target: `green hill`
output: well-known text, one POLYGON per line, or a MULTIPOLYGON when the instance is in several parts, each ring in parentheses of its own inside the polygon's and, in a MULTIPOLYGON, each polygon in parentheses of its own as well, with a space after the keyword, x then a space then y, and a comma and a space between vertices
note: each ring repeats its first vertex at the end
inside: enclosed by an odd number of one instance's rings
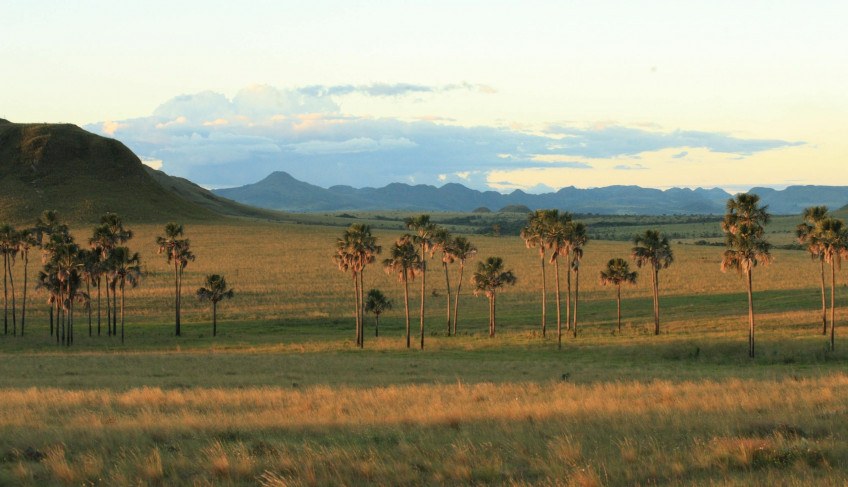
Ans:
POLYGON ((181 197, 165 188, 150 176, 137 156, 117 140, 96 136, 72 124, 17 124, 0 119, 0 219, 16 223, 32 223, 44 209, 57 209, 63 220, 73 222, 94 222, 105 212, 117 212, 127 220, 148 222, 167 221, 176 219, 207 220, 221 218, 215 212, 181 197))

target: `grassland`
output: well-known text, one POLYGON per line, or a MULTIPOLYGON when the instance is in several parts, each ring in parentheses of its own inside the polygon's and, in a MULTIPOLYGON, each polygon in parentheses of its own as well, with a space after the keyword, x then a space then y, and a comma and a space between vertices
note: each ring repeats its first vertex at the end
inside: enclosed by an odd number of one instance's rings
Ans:
MULTIPOLYGON (((352 281, 335 268, 330 258, 339 227, 306 224, 241 222, 185 225, 197 258, 186 270, 182 338, 173 337, 172 273, 152 243, 161 226, 129 224, 136 234, 129 246, 141 253, 147 276, 139 287, 127 292, 126 345, 102 335, 88 337, 87 319, 78 315, 76 344, 63 349, 48 335, 45 296, 31 291, 25 337, 0 336, 0 485, 659 485, 844 485, 848 480, 848 343, 838 327, 836 352, 829 352, 820 330, 817 266, 801 251, 776 250, 774 264, 754 271, 758 358, 746 358, 746 301, 740 277, 719 272, 720 248, 675 244, 676 263, 660 273, 662 335, 653 337, 649 279, 623 290, 624 330, 616 332, 614 290, 600 286, 596 275, 607 259, 629 255, 628 242, 595 240, 587 246, 580 281, 580 333, 556 350, 553 284, 549 279, 548 335, 541 337, 539 259, 518 237, 471 236, 480 251, 477 259, 499 254, 520 279, 498 299, 498 337, 488 339, 486 300, 467 293, 460 301, 459 337, 445 337, 445 284, 441 268, 433 261, 428 278, 426 347, 423 352, 404 348, 402 290, 396 280, 374 265, 365 272, 366 287, 380 287, 396 304, 381 320, 379 339, 367 327, 364 351, 353 346, 352 281), (190 297, 206 273, 223 273, 238 295, 219 307, 219 337, 211 338, 210 310, 190 297)), ((386 247, 400 230, 377 230, 380 242, 386 247)), ((836 306, 848 305, 840 284, 836 306)), ((82 239, 90 230, 80 227, 73 232, 82 239)), ((416 306, 418 280, 410 288, 416 306)))

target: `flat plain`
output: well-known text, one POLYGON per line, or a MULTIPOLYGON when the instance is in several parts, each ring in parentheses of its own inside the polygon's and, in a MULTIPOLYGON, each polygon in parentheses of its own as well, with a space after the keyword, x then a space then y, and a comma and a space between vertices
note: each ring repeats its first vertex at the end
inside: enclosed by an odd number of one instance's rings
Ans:
MULTIPOLYGON (((405 349, 402 286, 377 263, 365 270, 365 287, 382 289, 395 305, 380 318, 380 337, 374 337, 373 317, 367 317, 364 349, 354 346, 353 281, 330 260, 341 226, 231 221, 184 225, 198 259, 188 265, 184 279, 183 337, 173 337, 173 272, 153 244, 162 225, 128 225, 136 234, 129 246, 140 253, 146 278, 126 295, 126 343, 98 331, 95 305, 90 338, 87 314, 76 312, 74 345, 63 348, 49 335, 46 295, 30 289, 25 336, 0 335, 0 485, 844 485, 848 480, 848 344, 842 326, 846 284, 837 284, 836 351, 830 352, 822 333, 818 266, 804 251, 775 249, 773 265, 754 269, 757 359, 747 359, 747 306, 744 282, 737 274, 720 272, 721 247, 691 244, 709 229, 682 225, 672 243, 676 262, 660 272, 662 334, 654 337, 650 281, 646 274, 622 291, 622 332, 615 327, 615 289, 599 285, 598 272, 611 257, 629 258, 631 244, 621 240, 592 240, 586 247, 580 277, 577 338, 565 333, 561 350, 557 349, 553 267, 547 265, 547 331, 542 337, 540 258, 517 236, 468 235, 480 251, 466 266, 457 336, 446 336, 445 272, 438 258, 428 261, 425 349, 405 349), (477 261, 498 255, 519 279, 498 297, 497 336, 488 338, 486 297, 473 297, 468 279, 477 261), (193 299, 194 291, 208 273, 224 274, 237 295, 219 306, 218 337, 211 337, 211 309, 193 299)), ((412 328, 418 330, 419 278, 409 284, 412 328)), ((401 232, 398 228, 374 230, 385 250, 401 232)), ((776 243, 790 243, 788 219, 773 236, 776 243)), ((77 240, 87 240, 90 228, 73 228, 77 240)), ((561 266, 563 319, 565 315, 565 268, 561 266)), ((449 266, 453 290, 459 265, 449 266)), ((40 263, 31 258, 30 283, 40 263)))

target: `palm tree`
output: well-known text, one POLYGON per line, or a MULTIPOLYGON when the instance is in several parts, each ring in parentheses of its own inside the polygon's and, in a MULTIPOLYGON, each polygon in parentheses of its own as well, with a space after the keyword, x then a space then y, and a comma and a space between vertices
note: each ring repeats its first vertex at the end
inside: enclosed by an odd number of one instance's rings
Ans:
MULTIPOLYGON (((98 259, 98 269, 96 280, 98 296, 97 300, 98 312, 98 336, 100 336, 101 328, 101 288, 102 278, 108 273, 108 261, 111 251, 118 243, 115 235, 110 231, 109 226, 104 223, 94 228, 93 235, 89 240, 90 247, 95 253, 99 254, 98 259)), ((112 334, 112 315, 110 303, 109 285, 108 284, 109 279, 107 278, 106 294, 107 312, 107 332, 110 337, 112 334)))
POLYGON ((371 289, 367 294, 364 307, 365 312, 374 314, 375 320, 375 336, 379 337, 379 317, 384 311, 392 309, 392 302, 378 289, 371 289))
POLYGON ((234 290, 228 288, 225 277, 217 274, 206 275, 206 280, 205 287, 199 288, 196 292, 197 299, 201 301, 210 301, 213 306, 213 337, 217 335, 217 303, 224 299, 231 299, 234 295, 234 290))
POLYGON ((826 336, 827 330, 827 315, 825 289, 824 255, 818 241, 821 234, 821 222, 827 219, 827 206, 812 206, 804 210, 803 215, 803 222, 797 225, 796 230, 796 235, 800 244, 804 245, 811 256, 813 260, 818 260, 820 264, 820 275, 822 310, 822 334, 826 336))
MULTIPOLYGON (((50 335, 53 336, 54 330, 54 309, 58 309, 61 287, 58 279, 54 271, 46 265, 45 266, 44 270, 38 273, 36 289, 45 289, 48 294, 47 304, 50 306, 50 335)), ((56 336, 58 341, 58 324, 56 336)))
MULTIPOLYGON (((552 254, 549 261, 554 264, 555 270, 556 305, 557 311, 557 329, 558 349, 561 349, 561 342, 562 332, 560 288, 559 269, 558 264, 559 260, 559 256, 563 255, 567 264, 569 263, 570 252, 571 250, 569 236, 572 226, 572 215, 568 212, 559 213, 558 210, 551 210, 550 219, 550 223, 546 228, 544 240, 546 246, 552 250, 552 254)), ((570 275, 570 266, 568 264, 567 280, 568 297, 566 319, 566 325, 570 327, 570 298, 571 294, 570 275)))
POLYGON ((621 297, 620 292, 622 283, 634 285, 636 281, 637 275, 636 271, 631 272, 628 263, 623 259, 619 258, 615 258, 608 261, 605 269, 600 272, 600 281, 602 285, 613 284, 617 286, 617 314, 618 332, 621 333, 621 297))
POLYGON ((3 255, 4 277, 4 334, 8 334, 8 306, 9 290, 11 291, 12 327, 12 332, 13 336, 17 334, 16 308, 13 276, 12 269, 13 264, 19 249, 18 233, 10 224, 2 224, 0 227, 0 251, 3 255))
POLYGON ((457 331, 458 302, 460 293, 465 262, 475 256, 477 252, 477 248, 466 238, 458 235, 454 240, 452 246, 455 258, 460 264, 460 270, 458 278, 454 302, 453 330, 453 334, 456 335, 457 331))
POLYGON ((453 240, 449 231, 443 227, 439 227, 435 231, 432 238, 431 257, 438 251, 442 251, 442 260, 446 282, 446 296, 447 302, 446 306, 447 324, 447 331, 449 337, 451 334, 451 292, 448 271, 448 265, 454 262, 456 258, 453 248, 453 240))
POLYGON ((21 319, 21 336, 24 336, 26 312, 26 306, 28 279, 28 256, 31 249, 37 245, 37 241, 32 229, 22 229, 18 235, 18 250, 22 253, 24 260, 24 270, 23 293, 21 319))
MULTIPOLYGON (((80 249, 80 257, 82 264, 80 271, 80 276, 86 285, 86 295, 90 297, 92 283, 98 284, 101 265, 100 258, 100 253, 95 250, 89 249, 80 249)), ((89 336, 92 337, 92 313, 90 304, 87 308, 88 314, 89 336)), ((98 332, 100 331, 98 325, 98 332)))
POLYGON ((494 338, 496 330, 495 314, 496 308, 496 291, 506 285, 514 285, 516 282, 516 278, 511 270, 504 271, 503 260, 499 257, 489 257, 483 262, 478 262, 476 271, 472 276, 471 281, 475 286, 475 296, 484 293, 489 300, 489 336, 494 338))
POLYGON ((820 249, 825 261, 831 264, 831 317, 830 350, 833 351, 835 346, 835 273, 836 267, 841 267, 841 259, 848 256, 848 229, 846 229, 843 221, 839 219, 830 218, 826 218, 819 223, 820 230, 818 238, 820 249))
POLYGON ((654 314, 655 327, 654 330, 655 336, 660 333, 659 305, 658 292, 658 274, 660 269, 669 267, 673 261, 673 254, 668 239, 662 235, 659 231, 650 229, 639 235, 635 235, 633 239, 634 246, 632 250, 631 258, 636 261, 637 267, 641 268, 644 265, 650 265, 651 271, 654 314))
MULTIPOLYGON (((100 223, 106 230, 111 237, 113 243, 109 250, 120 244, 128 242, 133 236, 133 231, 124 228, 122 219, 117 213, 108 212, 100 217, 100 223)), ((117 285, 117 281, 113 279, 111 286, 112 294, 113 305, 112 310, 112 334, 117 335, 117 297, 114 292, 117 285)))
POLYGON ((582 222, 574 222, 571 226, 571 230, 568 235, 568 244, 573 254, 570 265, 571 269, 575 271, 575 294, 573 320, 573 337, 577 337, 577 317, 579 293, 579 269, 583 254, 583 248, 588 241, 586 230, 586 225, 582 222))
POLYGON ((430 216, 426 214, 422 214, 417 217, 407 217, 404 221, 406 228, 416 232, 413 236, 413 242, 421 247, 421 295, 420 318, 421 348, 424 349, 424 307, 426 271, 426 259, 425 255, 433 245, 432 240, 433 235, 436 230, 436 225, 430 222, 430 216))
POLYGON ((753 359, 755 355, 754 340, 754 315, 752 291, 752 268, 759 264, 767 265, 771 262, 770 245, 763 236, 763 225, 767 223, 769 217, 766 206, 759 206, 759 196, 754 194, 740 194, 735 198, 728 200, 725 218, 721 225, 722 229, 726 234, 726 244, 728 248, 724 251, 721 266, 722 271, 729 269, 734 269, 742 276, 746 278, 749 310, 749 357, 753 359))
POLYGON ((520 234, 525 243, 527 248, 534 248, 538 247, 540 256, 542 283, 542 336, 545 337, 546 333, 546 288, 545 265, 545 251, 548 246, 546 238, 549 232, 549 228, 557 218, 558 214, 558 210, 540 209, 529 215, 527 225, 522 229, 520 234))
POLYGON ((332 258, 342 272, 350 271, 354 281, 355 287, 356 345, 364 347, 363 316, 363 287, 364 283, 363 272, 366 266, 375 261, 375 256, 381 252, 382 248, 376 244, 376 237, 371 234, 370 226, 363 224, 352 224, 336 242, 336 253, 332 258))
POLYGON ((124 319, 125 287, 127 283, 132 287, 136 286, 143 275, 140 266, 140 259, 138 253, 131 253, 128 247, 114 247, 111 254, 112 268, 110 272, 110 276, 114 282, 119 282, 119 287, 121 295, 120 313, 121 333, 121 343, 124 344, 124 319))
POLYGON ((410 348, 410 322, 409 303, 408 282, 410 279, 414 280, 416 274, 420 273, 423 269, 421 258, 413 244, 411 235, 405 234, 400 237, 390 248, 390 257, 384 260, 383 263, 385 270, 388 274, 397 274, 399 282, 403 283, 406 325, 406 342, 407 348, 410 348))
POLYGON ((164 229, 166 235, 155 237, 159 255, 165 253, 168 264, 173 264, 174 268, 175 296, 175 336, 181 336, 181 325, 180 321, 181 301, 181 289, 183 272, 189 261, 193 261, 196 258, 190 249, 190 243, 189 239, 183 239, 183 226, 173 222, 168 222, 164 229))

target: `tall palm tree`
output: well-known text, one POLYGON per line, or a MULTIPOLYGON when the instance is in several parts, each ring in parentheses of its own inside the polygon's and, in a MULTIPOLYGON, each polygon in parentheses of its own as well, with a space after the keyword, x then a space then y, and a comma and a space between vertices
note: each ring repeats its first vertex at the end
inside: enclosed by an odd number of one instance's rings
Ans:
POLYGON ((175 336, 181 336, 181 324, 180 320, 182 275, 185 268, 189 262, 196 258, 190 249, 190 243, 189 239, 180 238, 183 236, 183 226, 173 222, 168 222, 164 229, 165 235, 155 237, 159 255, 165 253, 168 264, 173 264, 174 268, 175 298, 175 336))
POLYGON ((617 291, 617 314, 618 332, 621 333, 621 284, 624 283, 634 285, 636 281, 637 275, 636 271, 631 272, 627 261, 621 258, 615 258, 609 260, 604 270, 600 271, 600 281, 602 285, 612 284, 616 285, 617 291))
MULTIPOLYGON (((13 254, 16 250, 15 239, 16 232, 10 224, 6 223, 0 225, 0 252, 3 256, 3 265, 4 279, 3 283, 4 293, 4 334, 8 334, 8 314, 9 308, 8 304, 9 296, 8 292, 10 273, 10 262, 13 258, 13 254)), ((13 307, 13 315, 14 313, 14 305, 13 307)))
POLYGON ((121 295, 120 313, 121 335, 121 342, 123 345, 125 336, 124 329, 125 288, 128 283, 131 287, 135 287, 143 276, 140 265, 140 258, 138 253, 131 253, 129 248, 121 246, 113 248, 111 255, 112 267, 110 274, 113 281, 119 283, 119 288, 121 295))
POLYGON ((434 232, 432 237, 431 258, 437 251, 442 253, 442 261, 446 282, 446 297, 447 335, 451 336, 451 293, 449 276, 448 271, 448 264, 453 263, 456 259, 455 253, 453 249, 453 240, 450 233, 446 228, 438 227, 434 232))
POLYGON ((206 276, 205 286, 200 288, 196 292, 196 296, 199 301, 210 301, 213 306, 213 337, 217 335, 217 303, 224 299, 231 299, 234 295, 234 290, 228 288, 225 278, 221 275, 215 274, 206 276))
POLYGON ((419 274, 422 270, 422 261, 412 240, 412 235, 406 234, 400 237, 397 241, 393 243, 389 250, 389 257, 383 261, 383 265, 387 274, 397 274, 399 282, 403 283, 406 326, 406 346, 410 349, 410 321, 409 304, 408 281, 414 279, 416 274, 419 274))
MULTIPOLYGON (((117 237, 110 229, 109 225, 105 224, 101 224, 93 229, 93 234, 89 241, 90 248, 96 253, 99 254, 96 280, 98 297, 97 296, 98 336, 100 336, 101 328, 101 285, 103 278, 108 272, 109 259, 111 251, 114 247, 118 245, 117 237)), ((108 284, 109 280, 107 276, 106 296, 107 310, 107 335, 112 336, 112 308, 110 304, 110 287, 108 284)))
POLYGON ((387 310, 392 309, 392 302, 378 289, 370 289, 367 294, 364 306, 364 312, 373 314, 375 318, 375 336, 379 337, 379 316, 387 310))
POLYGON ((828 211, 826 206, 813 206, 805 209, 803 213, 803 222, 797 225, 796 230, 796 235, 800 244, 805 246, 813 260, 818 260, 820 264, 820 276, 822 311, 822 334, 827 335, 827 314, 825 288, 824 255, 819 244, 819 238, 821 234, 821 223, 828 218, 828 211))
POLYGON ((546 228, 544 240, 546 246, 552 250, 552 254, 549 261, 554 264, 555 272, 556 305, 557 313, 557 331, 558 349, 561 349, 562 329, 559 266, 559 257, 563 255, 568 268, 567 279, 568 299, 566 313, 566 326, 570 327, 570 298, 571 294, 570 267, 569 259, 571 250, 569 237, 573 225, 571 213, 567 212, 559 213, 558 210, 552 210, 550 223, 546 228))
MULTIPOLYGON (((133 232, 124 227, 122 219, 118 214, 112 212, 108 212, 100 217, 100 224, 105 227, 107 231, 111 236, 114 243, 110 249, 120 244, 124 244, 133 238, 133 232)), ((111 287, 113 304, 112 311, 112 334, 117 336, 117 296, 114 292, 118 282, 112 278, 112 285, 106 287, 111 287)))
POLYGON ((544 209, 539 209, 529 215, 527 225, 523 227, 520 234, 525 243, 527 248, 538 248, 540 257, 542 284, 542 336, 546 337, 546 297, 545 252, 548 245, 546 238, 549 232, 549 228, 557 218, 558 214, 558 210, 544 209))
POLYGON ((426 254, 433 245, 432 239, 433 235, 436 230, 436 225, 430 222, 430 216, 426 214, 422 214, 417 217, 407 217, 404 221, 406 228, 414 231, 413 238, 413 242, 421 247, 421 294, 420 317, 420 327, 421 349, 424 349, 424 312, 426 272, 426 254))
MULTIPOLYGON (((44 289, 48 295, 47 301, 50 311, 50 335, 53 336, 54 330, 54 310, 57 309, 60 297, 60 283, 54 271, 46 264, 44 270, 38 272, 36 289, 44 289)), ((58 329, 56 335, 58 343, 58 329)))
POLYGON ((460 269, 456 289, 454 301, 453 330, 453 334, 456 335, 457 331, 458 304, 462 283, 464 267, 466 261, 473 258, 477 252, 477 248, 465 237, 461 236, 457 236, 454 240, 452 247, 456 259, 460 264, 460 269))
POLYGON ((758 194, 743 194, 729 200, 727 204, 727 212, 721 226, 726 235, 727 250, 724 251, 721 266, 722 271, 729 269, 734 269, 742 276, 746 278, 749 310, 749 358, 755 358, 754 335, 754 314, 752 288, 752 268, 759 264, 768 265, 772 260, 770 253, 770 244, 765 240, 763 227, 769 219, 766 206, 760 206, 758 194))
MULTIPOLYGON (((91 293, 91 286, 93 282, 96 286, 98 282, 101 265, 99 252, 91 249, 80 249, 80 258, 82 265, 80 272, 80 276, 85 283, 86 287, 86 295, 90 297, 91 293)), ((91 305, 87 306, 89 336, 92 337, 92 314, 91 305)))
POLYGON ((24 273, 23 290, 21 320, 21 336, 24 336, 26 313, 26 302, 27 296, 29 251, 38 244, 36 238, 32 229, 22 229, 18 235, 18 250, 23 255, 24 263, 24 273))
POLYGON ((487 297, 489 301, 489 336, 494 338, 496 331, 496 294, 499 289, 507 285, 514 285, 516 282, 516 278, 511 270, 504 271, 503 260, 501 257, 490 257, 482 262, 478 262, 476 271, 472 276, 471 281, 475 286, 475 296, 484 293, 487 297))
POLYGON ((659 231, 649 229, 640 235, 638 234, 634 236, 631 257, 636 263, 639 268, 649 265, 651 270, 654 317, 655 326, 654 334, 659 336, 660 330, 659 305, 658 292, 658 274, 661 269, 669 267, 673 261, 673 254, 668 239, 662 235, 659 231))
POLYGON ((572 257, 570 267, 575 271, 575 294, 573 320, 572 327, 573 333, 573 337, 577 337, 577 318, 579 294, 579 270, 583 255, 583 248, 588 241, 585 222, 574 222, 571 226, 571 230, 568 234, 569 246, 572 252, 572 257))
POLYGON ((364 347, 363 316, 363 288, 364 282, 363 275, 365 267, 376 260, 375 256, 383 250, 377 243, 376 237, 372 235, 370 225, 360 224, 352 224, 336 242, 336 253, 332 258, 342 272, 350 271, 354 280, 356 324, 356 345, 364 347))
POLYGON ((846 229, 843 220, 831 218, 826 218, 820 222, 820 232, 818 238, 820 249, 825 261, 831 264, 831 310, 830 323, 831 327, 830 338, 830 350, 833 351, 835 346, 835 273, 836 267, 841 267, 841 259, 848 256, 848 229, 846 229))

